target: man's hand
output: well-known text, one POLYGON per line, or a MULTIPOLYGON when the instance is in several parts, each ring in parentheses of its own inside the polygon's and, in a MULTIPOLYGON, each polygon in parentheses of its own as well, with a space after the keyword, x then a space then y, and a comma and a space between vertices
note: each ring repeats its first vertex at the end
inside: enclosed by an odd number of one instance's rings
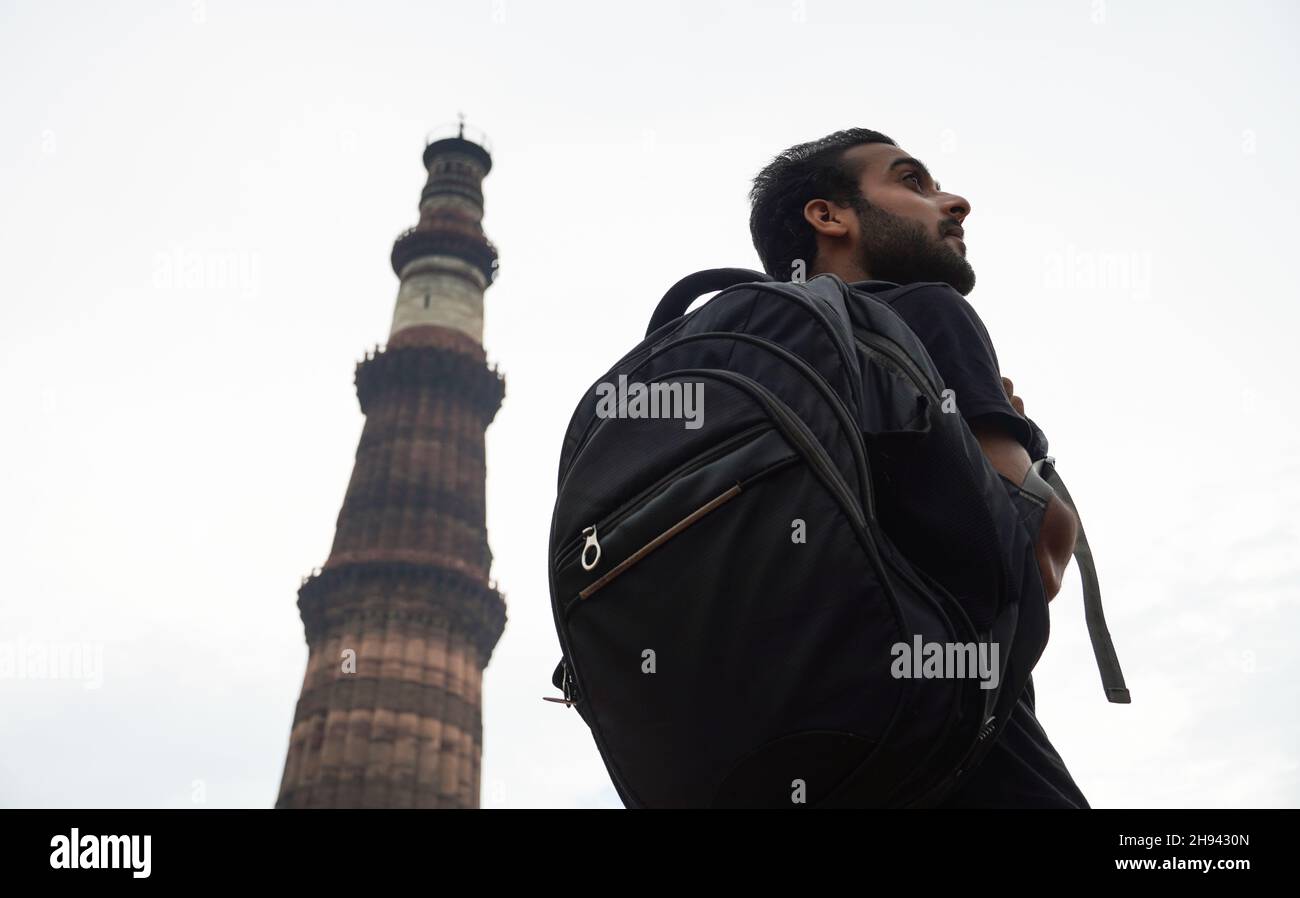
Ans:
POLYGON ((1001 379, 1007 398, 1018 413, 1023 416, 1025 415, 1023 400, 1013 393, 1014 386, 1012 381, 1004 376, 1001 379))

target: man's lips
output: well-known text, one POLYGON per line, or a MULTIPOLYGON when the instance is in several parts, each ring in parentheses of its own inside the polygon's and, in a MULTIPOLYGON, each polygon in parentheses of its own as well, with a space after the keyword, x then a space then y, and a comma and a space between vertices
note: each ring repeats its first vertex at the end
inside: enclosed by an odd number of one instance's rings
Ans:
POLYGON ((963 240, 954 233, 948 235, 943 239, 948 239, 954 241, 961 249, 964 255, 966 248, 963 240))

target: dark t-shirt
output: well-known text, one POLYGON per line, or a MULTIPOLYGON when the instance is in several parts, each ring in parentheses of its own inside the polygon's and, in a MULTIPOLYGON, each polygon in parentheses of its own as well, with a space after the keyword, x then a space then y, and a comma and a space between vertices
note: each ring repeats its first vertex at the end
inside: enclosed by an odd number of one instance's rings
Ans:
MULTIPOLYGON (((945 387, 953 390, 957 408, 968 422, 977 417, 1000 424, 1025 447, 1032 460, 1048 454, 1047 438, 1031 420, 1017 413, 1006 396, 994 346, 979 316, 962 295, 945 283, 919 283, 902 286, 884 281, 859 281, 851 284, 890 304, 926 347, 940 374, 945 387)), ((946 799, 942 806, 970 808, 1025 807, 1090 808, 1086 800, 1036 718, 1032 675, 996 745, 977 768, 968 774, 960 788, 946 799)))
POLYGON ((982 320, 964 297, 949 285, 941 283, 918 283, 902 286, 882 281, 862 281, 851 284, 854 288, 868 291, 891 306, 922 341, 939 371, 945 387, 953 390, 958 411, 968 420, 982 418, 999 424, 1025 447, 1032 461, 1047 455, 1047 440, 1037 425, 1017 412, 1006 396, 995 349, 982 320))

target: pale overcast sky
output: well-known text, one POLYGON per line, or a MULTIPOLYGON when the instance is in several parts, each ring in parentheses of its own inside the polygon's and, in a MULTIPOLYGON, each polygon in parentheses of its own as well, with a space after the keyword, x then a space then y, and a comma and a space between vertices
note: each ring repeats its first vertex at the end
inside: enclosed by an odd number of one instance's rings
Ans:
POLYGON ((352 385, 356 360, 387 336, 398 284, 387 259, 394 237, 416 222, 424 133, 463 112, 492 142, 484 227, 500 251, 500 277, 486 294, 486 352, 506 375, 506 399, 488 434, 488 532, 510 620, 484 677, 484 807, 622 806, 578 713, 542 699, 560 655, 547 593, 546 548, 562 432, 581 393, 640 338, 656 298, 681 275, 710 266, 760 267, 748 237, 746 191, 755 172, 780 149, 853 125, 880 130, 926 162, 942 184, 972 202, 966 239, 979 284, 969 296, 1078 502, 1097 558, 1106 610, 1134 703, 1106 703, 1087 638, 1076 567, 1052 607, 1052 639, 1035 673, 1041 722, 1094 807, 1300 806, 1297 637, 1300 633, 1300 437, 1292 408, 1296 344, 1297 74, 1300 13, 1288 2, 729 2, 236 3, 223 0, 109 4, 5 1, 0 6, 0 229, 6 297, 0 304, 0 396, 9 422, 0 453, 0 643, 89 646, 103 653, 98 679, 0 679, 0 806, 271 807, 276 797, 307 651, 295 601, 301 577, 326 560, 363 422, 352 385))

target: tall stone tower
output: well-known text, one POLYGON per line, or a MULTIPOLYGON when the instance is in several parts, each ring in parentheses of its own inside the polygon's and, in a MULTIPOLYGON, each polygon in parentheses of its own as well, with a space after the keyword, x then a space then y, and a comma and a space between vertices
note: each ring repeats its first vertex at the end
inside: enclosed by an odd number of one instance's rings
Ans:
POLYGON ((465 138, 463 122, 454 135, 428 142, 422 157, 428 178, 420 197, 418 225, 397 237, 390 259, 400 281, 387 348, 375 347, 356 367, 355 385, 365 422, 328 561, 304 580, 297 598, 310 651, 276 807, 331 807, 472 808, 480 806, 481 674, 505 625, 505 604, 490 576, 491 553, 485 529, 485 432, 504 397, 504 378, 487 363, 483 345, 483 294, 495 277, 497 252, 482 230, 482 181, 493 164, 485 146, 465 138))

